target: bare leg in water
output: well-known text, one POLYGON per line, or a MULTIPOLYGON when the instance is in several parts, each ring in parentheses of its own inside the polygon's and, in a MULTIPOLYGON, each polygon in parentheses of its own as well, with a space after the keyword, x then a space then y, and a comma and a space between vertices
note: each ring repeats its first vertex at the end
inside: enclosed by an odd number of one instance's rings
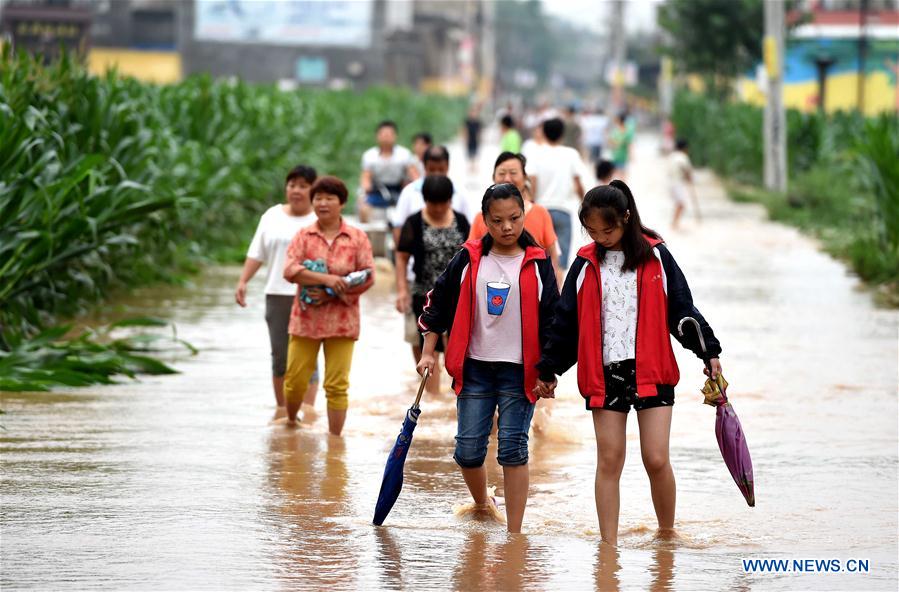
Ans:
POLYGON ((511 533, 520 533, 528 496, 529 482, 529 473, 528 464, 514 466, 503 466, 507 524, 507 530, 511 533))
MULTIPOLYGON (((517 466, 503 466, 507 524, 507 530, 511 533, 520 533, 528 495, 529 481, 529 475, 528 464, 517 466)), ((483 466, 475 468, 461 468, 463 477, 475 504, 480 509, 488 508, 494 502, 488 497, 486 468, 483 466)))
POLYGON ((627 414, 603 409, 595 409, 592 414, 597 445, 597 468, 595 480, 595 495, 597 512, 602 540, 613 545, 617 545, 618 524, 620 504, 619 482, 625 459, 626 447, 626 428, 627 414))
MULTIPOLYGON (((272 379, 277 405, 277 407, 274 419, 279 419, 287 415, 283 390, 284 380, 284 376, 273 376, 272 379)), ((304 395, 303 405, 308 405, 310 409, 314 408, 318 387, 318 382, 310 382, 304 395)))
POLYGON ((346 410, 337 410, 329 408, 327 411, 329 428, 329 432, 334 435, 340 435, 344 426, 346 420, 347 412, 346 410))
POLYGON ((286 411, 284 394, 283 390, 284 384, 284 376, 273 376, 272 378, 273 388, 275 395, 277 405, 276 412, 273 419, 276 420, 286 416, 286 411))
POLYGON ((672 409, 669 405, 639 411, 637 416, 640 432, 641 453, 644 466, 650 481, 652 500, 657 517, 659 530, 656 537, 668 539, 676 537, 674 529, 674 522, 676 499, 676 485, 669 455, 669 444, 672 409))

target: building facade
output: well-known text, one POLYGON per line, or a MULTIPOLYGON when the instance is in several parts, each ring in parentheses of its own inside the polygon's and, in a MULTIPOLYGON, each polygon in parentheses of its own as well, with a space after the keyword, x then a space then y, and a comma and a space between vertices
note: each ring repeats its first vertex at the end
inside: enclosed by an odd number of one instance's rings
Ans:
MULTIPOLYGON (((0 0, 4 13, 29 11, 52 21, 51 13, 79 15, 82 29, 79 42, 92 72, 99 74, 114 66, 124 74, 155 82, 171 82, 193 74, 208 73, 215 77, 237 77, 250 82, 280 83, 283 87, 362 88, 380 83, 443 92, 468 93, 479 84, 485 53, 481 40, 485 30, 486 0, 431 1, 423 0, 299 0, 0 0)), ((60 39, 54 38, 44 45, 56 44, 60 39)), ((35 47, 41 39, 28 39, 35 47)), ((32 30, 19 27, 23 33, 32 30)))

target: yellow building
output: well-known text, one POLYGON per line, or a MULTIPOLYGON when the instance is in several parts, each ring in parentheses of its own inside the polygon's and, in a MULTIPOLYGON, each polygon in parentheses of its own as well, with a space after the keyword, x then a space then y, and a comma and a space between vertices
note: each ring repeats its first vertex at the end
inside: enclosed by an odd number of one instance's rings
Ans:
POLYGON ((182 78, 182 64, 181 55, 174 51, 147 51, 124 48, 97 47, 89 50, 88 55, 88 66, 91 73, 99 76, 114 68, 122 75, 133 77, 146 82, 163 83, 179 82, 182 78))
MULTIPOLYGON (((784 58, 784 99, 786 107, 808 112, 818 109, 820 101, 819 68, 826 66, 826 80, 824 88, 824 109, 828 112, 859 109, 861 100, 865 115, 899 112, 899 88, 896 83, 899 72, 899 11, 883 10, 867 13, 863 22, 857 10, 830 10, 827 3, 814 4, 809 22, 798 27, 791 32, 784 58), (863 87, 859 83, 859 41, 862 31, 862 21, 867 45, 864 82, 863 87)), ((764 69, 759 67, 756 77, 745 76, 738 82, 738 94, 743 100, 761 106, 765 104, 764 69)), ((836 8, 844 8, 838 2, 836 8)))

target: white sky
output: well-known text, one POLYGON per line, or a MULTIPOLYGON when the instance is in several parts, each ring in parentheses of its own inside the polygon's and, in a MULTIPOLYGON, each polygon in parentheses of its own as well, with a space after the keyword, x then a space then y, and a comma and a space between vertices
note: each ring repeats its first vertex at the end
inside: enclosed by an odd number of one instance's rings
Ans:
MULTIPOLYGON (((607 0, 542 0, 545 11, 555 16, 560 17, 574 24, 587 27, 598 32, 606 32, 605 19, 610 10, 611 1, 607 0)), ((651 31, 656 29, 655 16, 656 7, 664 0, 627 0, 625 7, 625 21, 628 31, 635 31, 640 30, 651 31)))

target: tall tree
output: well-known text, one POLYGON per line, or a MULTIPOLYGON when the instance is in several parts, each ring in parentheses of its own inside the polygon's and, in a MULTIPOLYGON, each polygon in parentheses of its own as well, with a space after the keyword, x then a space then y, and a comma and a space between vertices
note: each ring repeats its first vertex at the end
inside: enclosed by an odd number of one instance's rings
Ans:
POLYGON ((658 24, 668 34, 662 49, 685 71, 703 76, 709 85, 710 90, 718 95, 727 93, 727 81, 745 72, 761 59, 763 30, 763 0, 669 0, 658 9, 658 24))
POLYGON ((508 76, 515 68, 523 68, 535 72, 541 85, 546 83, 558 51, 558 44, 548 24, 550 17, 544 13, 540 0, 498 2, 495 15, 496 29, 497 65, 500 76, 508 76))

